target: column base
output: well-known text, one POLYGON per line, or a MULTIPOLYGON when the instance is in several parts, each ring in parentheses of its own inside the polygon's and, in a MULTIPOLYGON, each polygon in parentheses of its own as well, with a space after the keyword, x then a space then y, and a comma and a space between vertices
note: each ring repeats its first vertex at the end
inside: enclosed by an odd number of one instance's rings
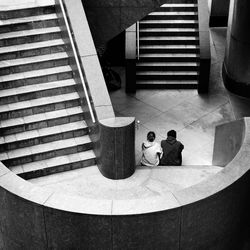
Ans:
POLYGON ((228 73, 224 61, 222 69, 222 75, 225 87, 231 92, 240 96, 250 98, 250 83, 247 83, 239 82, 231 78, 228 73))

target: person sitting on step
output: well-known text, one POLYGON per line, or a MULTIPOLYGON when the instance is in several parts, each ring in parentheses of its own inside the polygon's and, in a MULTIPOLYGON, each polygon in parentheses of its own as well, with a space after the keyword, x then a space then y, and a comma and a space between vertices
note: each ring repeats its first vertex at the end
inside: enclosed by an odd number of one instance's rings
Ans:
POLYGON ((161 159, 160 160, 160 165, 177 166, 183 165, 182 164, 182 150, 184 149, 184 145, 180 142, 176 140, 177 134, 175 130, 169 130, 167 134, 167 139, 161 141, 161 146, 163 151, 163 155, 161 159))
POLYGON ((143 142, 142 145, 142 152, 141 165, 145 166, 149 166, 151 167, 159 165, 160 159, 162 155, 162 149, 159 144, 160 143, 155 142, 156 135, 155 134, 153 131, 149 131, 147 135, 147 141, 143 142))

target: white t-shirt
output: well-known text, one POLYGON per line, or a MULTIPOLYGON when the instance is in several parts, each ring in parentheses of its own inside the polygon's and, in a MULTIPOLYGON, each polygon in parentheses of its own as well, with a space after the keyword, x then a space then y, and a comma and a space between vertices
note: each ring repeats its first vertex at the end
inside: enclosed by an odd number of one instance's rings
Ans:
POLYGON ((162 155, 162 149, 159 143, 155 142, 156 141, 152 142, 147 141, 142 143, 142 155, 141 164, 147 166, 155 166, 159 165, 159 153, 160 155, 160 159, 162 155))

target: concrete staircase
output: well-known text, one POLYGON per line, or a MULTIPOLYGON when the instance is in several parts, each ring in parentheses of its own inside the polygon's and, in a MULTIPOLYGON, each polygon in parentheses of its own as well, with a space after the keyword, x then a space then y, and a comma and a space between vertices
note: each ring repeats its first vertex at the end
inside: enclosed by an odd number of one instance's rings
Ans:
POLYGON ((84 119, 84 114, 80 105, 80 100, 77 92, 72 70, 69 64, 69 60, 61 34, 54 4, 45 4, 41 6, 27 6, 20 8, 0 11, 0 136, 0 160, 15 173, 26 179, 34 178, 78 168, 95 165, 96 161, 93 151, 93 146, 88 134, 88 128, 84 119))
POLYGON ((136 75, 137 83, 137 88, 150 88, 191 89, 197 88, 199 72, 199 44, 198 21, 198 13, 197 0, 170 0, 154 12, 151 13, 139 22, 139 51, 140 56, 136 66, 137 71, 136 75))

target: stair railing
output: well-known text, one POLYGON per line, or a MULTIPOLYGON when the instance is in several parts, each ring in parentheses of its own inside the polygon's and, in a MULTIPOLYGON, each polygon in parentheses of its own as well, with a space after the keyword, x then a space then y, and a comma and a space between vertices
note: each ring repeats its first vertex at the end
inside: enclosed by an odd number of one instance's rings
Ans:
POLYGON ((140 31, 139 21, 137 21, 136 24, 136 34, 137 48, 137 60, 141 59, 140 58, 140 53, 139 49, 140 43, 139 31, 140 31))
POLYGON ((93 123, 97 122, 96 121, 93 110, 91 104, 87 89, 85 84, 85 80, 84 79, 83 74, 78 57, 76 49, 72 35, 70 30, 70 26, 68 21, 66 13, 62 0, 59 0, 59 1, 63 16, 66 26, 67 31, 70 41, 73 51, 74 56, 79 74, 82 84, 85 96, 89 110, 91 117, 93 123))

